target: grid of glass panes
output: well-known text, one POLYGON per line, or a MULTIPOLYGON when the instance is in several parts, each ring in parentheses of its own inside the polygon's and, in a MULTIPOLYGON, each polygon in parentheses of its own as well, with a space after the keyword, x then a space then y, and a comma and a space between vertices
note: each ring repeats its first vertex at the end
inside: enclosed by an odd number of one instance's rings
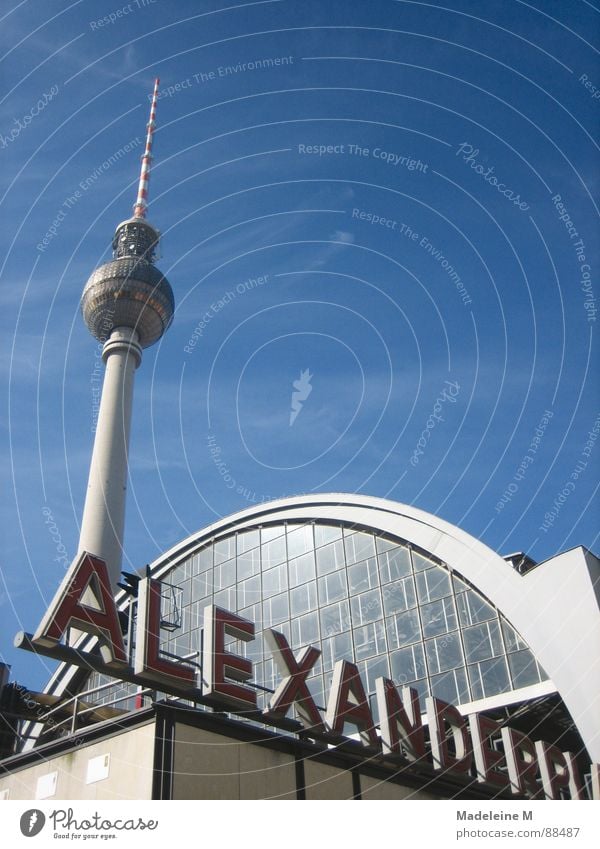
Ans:
POLYGON ((204 606, 213 602, 255 622, 257 637, 252 643, 235 643, 235 650, 253 660, 255 683, 274 690, 278 677, 268 647, 263 644, 262 631, 269 626, 283 632, 295 651, 309 644, 322 648, 322 655, 311 675, 310 686, 319 705, 324 706, 336 659, 356 659, 369 695, 374 694, 374 679, 385 674, 397 683, 414 685, 423 697, 431 693, 456 704, 476 700, 539 682, 546 677, 526 645, 492 605, 445 566, 405 544, 353 528, 320 523, 267 526, 233 534, 202 549, 169 573, 168 580, 182 589, 182 628, 163 634, 163 649, 181 657, 199 653, 204 606))
MULTIPOLYGON (((161 648, 170 654, 199 661, 204 606, 214 603, 256 623, 256 639, 249 643, 229 640, 230 649, 254 661, 254 682, 273 691, 279 681, 269 648, 263 643, 262 630, 271 627, 285 634, 294 651, 313 644, 323 653, 312 671, 309 686, 319 706, 324 707, 336 659, 356 660, 373 707, 376 677, 391 677, 397 685, 415 686, 423 700, 430 693, 455 704, 473 701, 539 682, 547 677, 521 638, 491 604, 444 565, 404 543, 350 527, 318 523, 269 526, 238 532, 209 544, 169 571, 163 580, 179 587, 181 628, 161 631, 161 648)), ((259 703, 262 708, 269 696, 259 691, 259 703)))

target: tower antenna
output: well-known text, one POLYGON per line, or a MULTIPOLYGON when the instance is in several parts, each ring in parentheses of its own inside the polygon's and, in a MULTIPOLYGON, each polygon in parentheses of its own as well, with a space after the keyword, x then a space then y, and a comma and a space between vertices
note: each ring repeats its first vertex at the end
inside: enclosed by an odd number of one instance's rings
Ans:
POLYGON ((155 127, 156 109, 158 97, 159 77, 155 80, 151 103, 149 120, 147 124, 147 131, 145 149, 141 159, 141 166, 137 198, 134 207, 134 218, 145 218, 147 205, 148 191, 151 167, 153 136, 155 127))

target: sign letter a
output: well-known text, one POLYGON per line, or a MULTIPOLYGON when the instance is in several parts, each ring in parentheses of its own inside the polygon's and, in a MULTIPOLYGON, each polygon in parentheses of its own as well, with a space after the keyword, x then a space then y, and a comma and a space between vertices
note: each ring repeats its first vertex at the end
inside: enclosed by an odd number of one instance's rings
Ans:
POLYGON ((125 653, 119 620, 105 562, 85 551, 78 560, 74 561, 33 637, 33 641, 48 646, 58 643, 68 627, 74 627, 84 632, 98 636, 100 640, 100 649, 103 659, 107 665, 118 667, 128 666, 125 653))

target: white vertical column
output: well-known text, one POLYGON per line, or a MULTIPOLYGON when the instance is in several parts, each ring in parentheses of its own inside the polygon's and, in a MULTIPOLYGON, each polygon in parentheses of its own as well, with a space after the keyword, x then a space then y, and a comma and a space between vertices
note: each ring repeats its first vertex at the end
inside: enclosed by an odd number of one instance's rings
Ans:
POLYGON ((134 373, 141 361, 142 352, 136 331, 125 326, 114 329, 104 346, 102 355, 106 366, 80 534, 78 553, 86 551, 99 557, 106 562, 112 586, 115 591, 121 572, 128 466, 128 452, 133 396, 134 373))

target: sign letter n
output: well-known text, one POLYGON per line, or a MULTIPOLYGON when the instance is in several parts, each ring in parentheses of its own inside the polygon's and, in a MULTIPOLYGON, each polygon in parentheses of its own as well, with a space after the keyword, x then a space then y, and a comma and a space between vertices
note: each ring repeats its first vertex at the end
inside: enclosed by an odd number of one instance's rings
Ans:
POLYGON ((84 552, 71 566, 33 637, 33 642, 46 646, 56 645, 69 627, 98 636, 100 643, 100 652, 105 663, 116 668, 128 666, 124 648, 120 625, 106 566, 103 560, 84 552))

